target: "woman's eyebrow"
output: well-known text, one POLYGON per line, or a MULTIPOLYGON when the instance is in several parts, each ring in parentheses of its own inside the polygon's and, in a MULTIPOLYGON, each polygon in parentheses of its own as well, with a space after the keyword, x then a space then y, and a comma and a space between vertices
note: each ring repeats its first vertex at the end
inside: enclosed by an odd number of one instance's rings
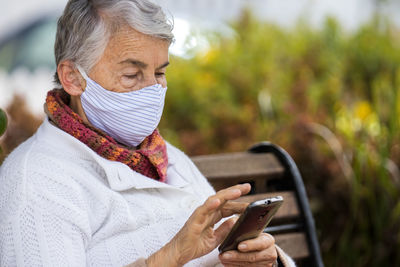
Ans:
POLYGON ((167 66, 171 63, 168 61, 166 62, 157 68, 157 70, 162 69, 167 67, 167 66))
MULTIPOLYGON (((145 63, 141 61, 132 59, 127 59, 120 62, 118 63, 121 64, 129 64, 134 65, 136 66, 144 69, 148 67, 148 64, 145 63)), ((157 66, 157 70, 167 67, 170 63, 168 60, 167 62, 166 62, 158 67, 157 66)))
POLYGON ((141 61, 132 59, 128 59, 124 60, 118 63, 119 64, 129 64, 137 66, 141 68, 147 68, 148 64, 145 63, 141 61))

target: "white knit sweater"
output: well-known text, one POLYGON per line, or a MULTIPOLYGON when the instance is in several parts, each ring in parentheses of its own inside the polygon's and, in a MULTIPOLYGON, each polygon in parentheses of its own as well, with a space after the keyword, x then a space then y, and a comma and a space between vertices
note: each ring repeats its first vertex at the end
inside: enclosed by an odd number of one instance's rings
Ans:
MULTIPOLYGON (((179 231, 195 208, 203 203, 208 196, 214 193, 213 189, 187 156, 172 145, 167 144, 169 163, 167 171, 167 183, 162 183, 146 177, 132 170, 124 164, 107 160, 99 156, 83 143, 49 123, 46 119, 35 135, 21 145, 6 159, 0 170, 0 266, 121 266, 126 265, 142 257, 147 257, 162 247, 179 231)), ((190 262, 186 266, 215 266, 218 262, 218 252, 214 250, 210 254, 190 262)))

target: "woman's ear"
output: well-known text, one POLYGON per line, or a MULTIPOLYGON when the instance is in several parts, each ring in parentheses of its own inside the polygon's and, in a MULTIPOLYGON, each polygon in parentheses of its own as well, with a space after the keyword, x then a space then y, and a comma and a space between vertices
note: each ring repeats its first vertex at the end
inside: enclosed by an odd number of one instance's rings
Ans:
POLYGON ((67 60, 66 61, 62 61, 57 67, 57 71, 60 82, 63 88, 69 95, 74 96, 80 96, 83 92, 86 86, 86 82, 75 66, 71 61, 67 60))

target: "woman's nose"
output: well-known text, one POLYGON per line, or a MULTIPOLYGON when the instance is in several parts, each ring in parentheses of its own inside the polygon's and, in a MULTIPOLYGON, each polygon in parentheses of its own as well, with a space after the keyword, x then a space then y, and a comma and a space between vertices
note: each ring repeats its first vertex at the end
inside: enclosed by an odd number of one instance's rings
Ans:
POLYGON ((142 88, 154 85, 158 83, 157 80, 156 76, 154 75, 148 75, 144 80, 142 86, 142 88))

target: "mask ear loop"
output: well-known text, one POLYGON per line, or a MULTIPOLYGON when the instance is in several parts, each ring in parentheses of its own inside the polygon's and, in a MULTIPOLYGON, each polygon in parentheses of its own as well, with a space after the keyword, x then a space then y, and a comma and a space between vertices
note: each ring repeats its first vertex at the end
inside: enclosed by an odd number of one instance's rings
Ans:
POLYGON ((78 70, 82 76, 85 80, 87 82, 89 79, 88 75, 86 73, 81 66, 78 65, 76 66, 78 70))

